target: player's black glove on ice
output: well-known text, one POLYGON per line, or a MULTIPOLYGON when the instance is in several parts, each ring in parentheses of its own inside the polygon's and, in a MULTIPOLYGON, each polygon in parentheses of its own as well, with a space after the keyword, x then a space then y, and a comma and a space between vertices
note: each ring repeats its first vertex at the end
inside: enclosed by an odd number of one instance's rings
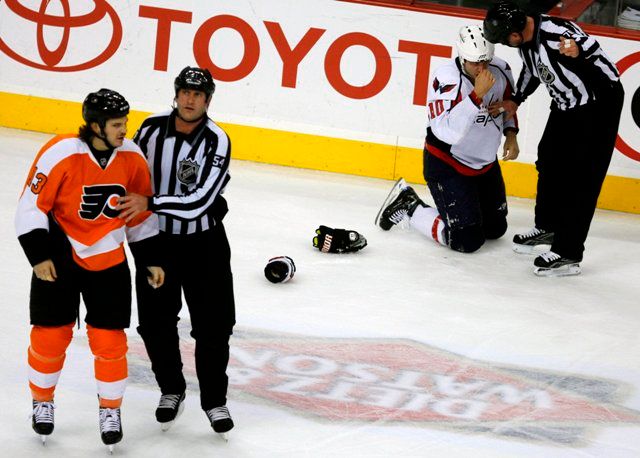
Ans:
POLYGON ((365 237, 353 230, 339 229, 335 229, 322 225, 315 231, 317 235, 313 239, 313 246, 323 252, 334 253, 342 253, 355 252, 364 248, 367 244, 365 237))

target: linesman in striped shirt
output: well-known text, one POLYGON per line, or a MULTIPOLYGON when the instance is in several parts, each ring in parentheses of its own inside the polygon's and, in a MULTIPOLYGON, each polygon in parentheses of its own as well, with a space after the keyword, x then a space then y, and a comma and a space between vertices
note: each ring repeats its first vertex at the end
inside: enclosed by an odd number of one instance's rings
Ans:
POLYGON ((229 357, 229 340, 235 321, 235 311, 232 274, 230 266, 230 248, 222 221, 228 209, 222 194, 228 181, 231 144, 226 132, 208 117, 207 112, 216 86, 209 70, 186 66, 174 81, 174 109, 153 115, 146 119, 133 138, 147 157, 154 195, 129 194, 120 200, 121 217, 127 221, 148 208, 159 216, 161 242, 164 248, 166 279, 164 287, 156 290, 140 274, 136 279, 139 320, 138 331, 144 342, 162 395, 155 415, 163 430, 168 429, 182 409, 185 396, 186 383, 183 375, 177 324, 184 294, 191 319, 191 335, 195 340, 195 361, 200 390, 200 402, 215 432, 224 434, 234 426, 226 405, 228 378, 226 373, 229 357))
POLYGON ((551 249, 534 259, 535 273, 541 276, 575 275, 581 272, 580 263, 583 259, 584 245, 595 210, 598 197, 612 157, 624 99, 624 92, 616 65, 606 54, 596 40, 571 21, 542 14, 530 16, 513 3, 501 1, 490 8, 484 21, 485 36, 492 42, 518 48, 523 64, 513 98, 489 106, 494 113, 506 112, 508 117, 515 113, 519 105, 543 83, 546 87, 552 99, 549 118, 538 146, 538 157, 536 164, 538 179, 534 229, 514 237, 514 251, 522 253, 531 253, 536 245, 551 245, 551 249))

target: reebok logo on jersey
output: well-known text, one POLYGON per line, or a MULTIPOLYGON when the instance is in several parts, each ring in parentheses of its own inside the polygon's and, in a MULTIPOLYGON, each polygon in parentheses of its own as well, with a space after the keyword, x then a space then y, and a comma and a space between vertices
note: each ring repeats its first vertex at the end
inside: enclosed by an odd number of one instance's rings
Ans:
POLYGON ((109 218, 114 218, 118 216, 119 212, 115 208, 118 202, 118 198, 126 195, 126 190, 123 185, 115 184, 83 186, 83 193, 81 198, 82 202, 80 206, 79 215, 82 219, 90 220, 94 220, 102 214, 109 218))

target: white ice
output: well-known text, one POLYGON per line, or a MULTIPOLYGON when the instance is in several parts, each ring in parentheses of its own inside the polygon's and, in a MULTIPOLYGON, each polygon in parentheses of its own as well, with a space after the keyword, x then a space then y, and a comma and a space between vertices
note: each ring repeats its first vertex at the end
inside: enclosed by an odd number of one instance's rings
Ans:
MULTIPOLYGON (((255 457, 395 456, 418 457, 640 457, 640 216, 597 210, 589 235, 581 276, 561 278, 536 278, 532 273, 532 258, 511 252, 511 236, 533 225, 533 201, 510 198, 508 234, 471 255, 452 252, 403 227, 386 232, 375 227, 372 220, 393 182, 381 180, 235 161, 226 194, 231 209, 225 221, 231 244, 238 322, 231 345, 235 352, 230 367, 232 381, 228 404, 236 424, 227 443, 214 435, 199 405, 197 384, 191 375, 185 411, 170 431, 162 432, 152 416, 159 396, 135 330, 135 313, 128 334, 132 348, 130 382, 123 405, 124 438, 113 456, 149 457, 202 456, 255 457), (358 254, 323 254, 310 245, 315 229, 320 225, 358 230, 370 244, 358 254), (292 282, 276 285, 267 282, 261 271, 269 258, 278 255, 292 256, 298 269, 292 282), (409 392, 433 397, 414 412, 399 400, 409 392), (396 377, 414 374, 422 381, 405 390, 396 377), (452 364, 447 371, 439 358, 452 364)), ((83 329, 76 330, 56 393, 56 428, 44 448, 31 428, 26 360, 29 334, 28 307, 30 268, 14 234, 13 222, 17 199, 36 151, 51 136, 0 128, 0 251, 0 283, 2 320, 0 374, 0 455, 8 457, 55 456, 64 458, 108 455, 97 431, 97 406, 91 356, 83 329)), ((188 314, 183 313, 184 349, 192 348, 188 332, 188 314)), ((416 187, 423 198, 430 202, 425 186, 416 187)))

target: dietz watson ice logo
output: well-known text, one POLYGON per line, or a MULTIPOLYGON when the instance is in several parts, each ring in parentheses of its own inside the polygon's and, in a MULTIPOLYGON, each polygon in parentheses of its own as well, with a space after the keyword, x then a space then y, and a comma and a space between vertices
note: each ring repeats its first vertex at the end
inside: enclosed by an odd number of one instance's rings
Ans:
MULTIPOLYGON (((615 404, 618 393, 626 389, 615 382, 541 371, 522 367, 506 367, 473 360, 410 340, 325 339, 275 334, 257 331, 235 330, 231 345, 231 355, 228 372, 232 396, 257 398, 292 410, 302 415, 334 421, 384 422, 449 428, 468 433, 489 433, 526 440, 565 444, 578 444, 584 441, 588 428, 640 422, 640 413, 615 404)), ((130 378, 131 382, 155 385, 143 344, 133 336, 129 342, 130 378)), ((184 368, 190 389, 197 389, 192 339, 188 339, 188 325, 180 329, 184 368)))
POLYGON ((43 70, 62 72, 73 72, 89 69, 107 61, 117 50, 121 42, 123 32, 120 20, 114 9, 104 0, 93 0, 93 10, 83 14, 73 15, 68 0, 55 0, 62 10, 62 15, 48 14, 48 9, 55 1, 51 0, 40 0, 40 5, 37 11, 24 6, 19 0, 5 0, 6 7, 16 16, 36 25, 35 42, 41 62, 34 60, 35 56, 25 56, 20 54, 13 49, 0 37, 0 50, 13 59, 27 66, 43 70), (111 38, 104 50, 96 50, 96 55, 86 61, 64 66, 59 65, 70 47, 71 31, 77 28, 88 27, 98 23, 104 20, 110 20, 112 28, 111 38), (50 50, 45 39, 45 28, 54 28, 62 30, 62 35, 56 48, 50 50))

